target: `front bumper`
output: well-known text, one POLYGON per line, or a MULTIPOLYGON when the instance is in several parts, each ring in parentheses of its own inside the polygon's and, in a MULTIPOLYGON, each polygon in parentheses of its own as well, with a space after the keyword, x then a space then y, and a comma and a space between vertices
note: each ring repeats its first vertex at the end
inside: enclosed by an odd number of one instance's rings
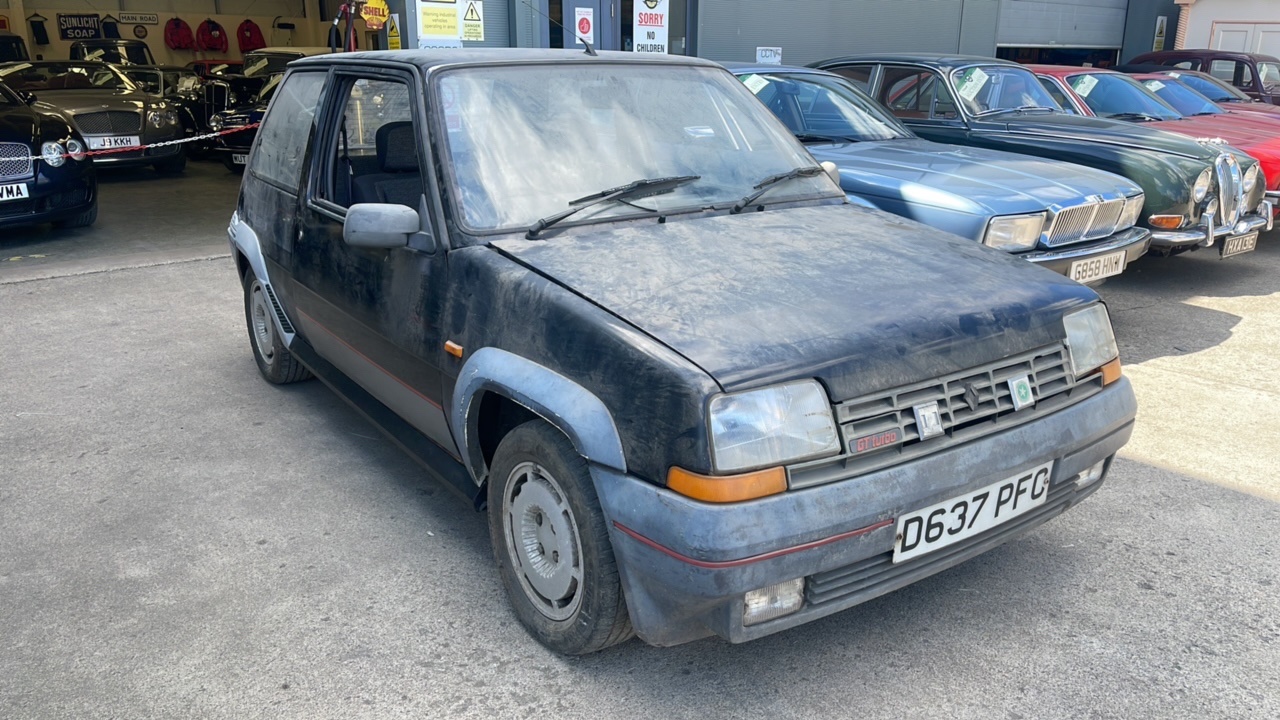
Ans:
MULTIPOLYGON (((0 227, 11 227, 54 222, 73 217, 89 209, 96 201, 96 181, 92 166, 87 162, 79 161, 77 165, 51 171, 43 167, 33 179, 26 180, 29 198, 0 202, 0 227)), ((2 184, 10 184, 14 181, 5 180, 2 184)))
POLYGON ((1137 403, 1127 378, 1067 408, 1011 429, 859 477, 742 503, 723 505, 702 503, 598 465, 591 470, 606 515, 634 629, 646 642, 663 647, 715 634, 734 643, 755 639, 852 607, 962 562, 1038 526, 1093 492, 1106 478, 1077 489, 1077 476, 1099 462, 1109 461, 1131 436, 1137 403), (1048 501, 1040 509, 952 546, 895 565, 891 562, 896 516, 960 495, 1051 460, 1055 460, 1048 501), (804 606, 793 614, 750 626, 742 624, 744 593, 796 578, 806 578, 804 606))
POLYGON ((1270 231, 1274 224, 1273 206, 1271 200, 1264 200, 1258 212, 1245 215, 1236 224, 1229 226, 1216 224, 1213 217, 1207 214, 1201 225, 1183 230, 1157 230, 1152 232, 1151 246, 1159 248, 1183 248, 1200 246, 1205 247, 1212 246, 1217 239, 1234 237, 1252 232, 1270 231))
MULTIPOLYGON (((181 144, 163 146, 97 155, 92 155, 94 164, 100 166, 123 167, 146 165, 176 156, 182 152, 183 148, 181 144)), ((182 135, 181 129, 177 128, 168 133, 143 134, 140 138, 140 142, 144 145, 180 139, 182 135)), ((96 136, 86 136, 87 139, 96 136)))
POLYGON ((1050 250, 1034 251, 1017 254, 1022 258, 1052 270, 1060 274, 1070 277, 1073 264, 1122 251, 1125 253, 1125 267, 1146 253, 1151 240, 1151 233, 1143 228, 1133 227, 1097 241, 1050 250))

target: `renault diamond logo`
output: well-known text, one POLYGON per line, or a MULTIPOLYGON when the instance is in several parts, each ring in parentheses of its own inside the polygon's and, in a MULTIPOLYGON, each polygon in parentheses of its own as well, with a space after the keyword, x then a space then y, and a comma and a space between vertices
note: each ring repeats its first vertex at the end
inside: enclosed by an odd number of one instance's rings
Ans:
POLYGON ((913 410, 921 441, 943 433, 943 428, 937 401, 914 406, 913 410))
POLYGON ((1034 397, 1028 376, 1024 375, 1008 379, 1008 383, 1015 412, 1034 405, 1034 397))

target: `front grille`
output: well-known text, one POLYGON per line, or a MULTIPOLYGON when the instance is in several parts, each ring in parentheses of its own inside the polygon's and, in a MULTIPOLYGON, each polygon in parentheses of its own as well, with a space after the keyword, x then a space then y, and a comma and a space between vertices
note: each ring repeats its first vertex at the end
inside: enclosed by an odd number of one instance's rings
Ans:
POLYGON ((35 200, 30 198, 25 199, 0 202, 0 218, 8 218, 31 214, 35 212, 35 200))
POLYGON ((77 114, 72 118, 82 134, 89 135, 101 135, 131 133, 140 132, 142 118, 140 112, 108 111, 77 114))
POLYGON ((12 179, 29 177, 32 173, 31 149, 26 145, 21 143, 0 143, 0 179, 12 179))
POLYGON ((227 110, 231 104, 231 92, 229 87, 226 83, 218 82, 207 82, 203 88, 203 100, 206 118, 214 114, 227 110))
POLYGON ((847 479, 888 467, 1018 425, 1071 405, 1102 389, 1101 377, 1097 374, 1077 381, 1071 369, 1067 350, 1061 342, 1040 349, 944 377, 846 401, 836 407, 845 454, 835 457, 789 467, 789 486, 794 489, 847 479), (921 442, 913 407, 937 401, 944 433, 921 442), (1030 381, 1035 405, 1015 412, 1008 380, 1025 375, 1030 381), (898 439, 882 449, 859 453, 852 452, 857 439, 895 431, 898 439))
POLYGON ((1074 482, 1063 482, 1051 487, 1048 497, 1043 505, 1008 522, 961 542, 898 564, 892 562, 893 552, 889 551, 847 566, 809 576, 805 588, 805 599, 807 605, 822 605, 860 593, 877 594, 876 590, 900 580, 899 585, 930 575, 948 566, 950 562, 980 546, 983 552, 1061 513, 1075 501, 1092 492, 1098 484, 1079 492, 1074 482))
POLYGON ((1047 236, 1047 245, 1052 247, 1102 238, 1115 233, 1124 208, 1125 199, 1121 198, 1102 202, 1094 202, 1067 208, 1056 213, 1047 236))
POLYGON ((1219 224, 1226 225, 1234 225, 1240 219, 1244 205, 1242 174, 1240 167, 1234 156, 1228 154, 1224 154, 1219 156, 1215 162, 1215 167, 1219 189, 1219 224))

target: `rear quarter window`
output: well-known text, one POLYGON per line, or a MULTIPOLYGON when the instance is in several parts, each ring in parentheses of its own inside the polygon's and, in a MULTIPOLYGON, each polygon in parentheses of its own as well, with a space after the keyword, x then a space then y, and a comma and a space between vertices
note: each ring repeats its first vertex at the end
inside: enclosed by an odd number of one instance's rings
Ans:
POLYGON ((326 72, 303 72, 290 75, 277 90, 259 131, 259 136, 251 159, 250 170, 253 174, 290 192, 297 193, 307 146, 313 131, 313 124, 321 91, 327 76, 326 72))

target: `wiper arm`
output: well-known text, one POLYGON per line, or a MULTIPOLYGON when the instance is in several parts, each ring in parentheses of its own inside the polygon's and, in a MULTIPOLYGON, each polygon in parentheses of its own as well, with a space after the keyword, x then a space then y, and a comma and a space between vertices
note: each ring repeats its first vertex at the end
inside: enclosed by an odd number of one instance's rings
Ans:
POLYGON ((795 137, 802 142, 856 143, 862 140, 849 136, 820 134, 814 133, 803 132, 795 134, 795 137))
POLYGON ((1054 108, 1042 106, 1030 105, 1026 105, 1013 108, 995 108, 975 113, 974 117, 983 117, 996 114, 1015 112, 1020 112, 1032 110, 1043 110, 1051 112, 1056 112, 1054 108))
POLYGON ((681 186, 701 179, 700 175, 687 175, 635 180, 625 185, 605 190, 570 201, 568 209, 539 220, 529 228, 526 234, 526 239, 536 239, 539 233, 561 221, 583 210, 602 203, 614 201, 623 202, 670 192, 681 186))
POLYGON ((1144 113, 1128 112, 1123 113, 1116 113, 1105 116, 1110 119, 1147 121, 1152 121, 1156 122, 1161 121, 1161 118, 1144 113))
POLYGON ((811 165, 802 167, 767 177, 754 186, 754 191, 735 204, 731 210, 731 214, 739 213, 779 183, 797 178, 817 176, 827 171, 820 165, 811 165))

